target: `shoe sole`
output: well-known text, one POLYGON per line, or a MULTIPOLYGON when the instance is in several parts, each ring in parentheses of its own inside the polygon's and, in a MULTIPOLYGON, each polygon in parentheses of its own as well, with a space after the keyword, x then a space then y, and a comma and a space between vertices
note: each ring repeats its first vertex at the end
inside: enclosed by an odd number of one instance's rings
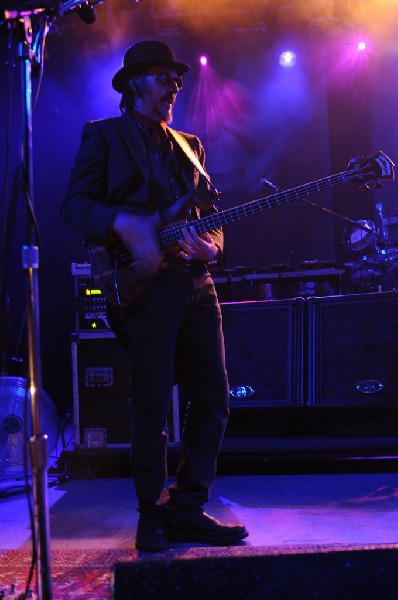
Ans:
POLYGON ((149 546, 141 545, 137 545, 136 543, 136 550, 144 552, 157 552, 164 551, 169 549, 169 545, 154 546, 154 545, 149 546))
POLYGON ((233 545, 239 542, 248 537, 248 533, 241 535, 228 538, 220 538, 210 537, 203 535, 198 534, 194 535, 187 535, 182 532, 181 533, 171 534, 169 537, 170 541, 180 543, 202 543, 215 546, 226 546, 233 545))

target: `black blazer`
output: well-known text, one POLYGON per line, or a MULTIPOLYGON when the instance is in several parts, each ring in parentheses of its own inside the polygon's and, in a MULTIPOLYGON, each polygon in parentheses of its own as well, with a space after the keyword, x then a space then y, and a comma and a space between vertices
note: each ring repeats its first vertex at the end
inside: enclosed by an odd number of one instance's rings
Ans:
MULTIPOLYGON (((112 224, 116 213, 122 210, 136 213, 146 213, 149 182, 149 163, 141 135, 137 124, 130 114, 125 113, 121 116, 89 122, 83 126, 80 146, 61 208, 64 221, 85 239, 101 243, 108 243, 112 230, 112 224)), ((188 190, 196 190, 207 189, 208 184, 178 146, 177 148, 182 174, 188 190)), ((186 133, 182 133, 203 166, 205 161, 204 150, 198 137, 186 133)), ((223 245, 223 237, 221 229, 209 232, 222 251, 223 245)), ((206 213, 195 207, 198 218, 206 213)), ((215 212, 215 207, 209 212, 215 212)))

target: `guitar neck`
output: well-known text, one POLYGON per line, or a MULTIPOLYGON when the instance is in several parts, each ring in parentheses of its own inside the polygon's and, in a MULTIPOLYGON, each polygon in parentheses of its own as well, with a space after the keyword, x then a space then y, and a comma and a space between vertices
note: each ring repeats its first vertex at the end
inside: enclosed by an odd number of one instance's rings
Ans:
MULTIPOLYGON (((189 226, 194 228, 197 234, 200 235, 228 224, 236 222, 265 211, 309 196, 334 186, 348 181, 357 177, 356 173, 352 171, 346 171, 330 176, 281 192, 262 198, 206 216, 200 219, 189 222, 189 226)), ((183 229, 187 224, 183 223, 163 229, 157 232, 158 241, 163 250, 178 243, 179 240, 183 238, 183 229)))

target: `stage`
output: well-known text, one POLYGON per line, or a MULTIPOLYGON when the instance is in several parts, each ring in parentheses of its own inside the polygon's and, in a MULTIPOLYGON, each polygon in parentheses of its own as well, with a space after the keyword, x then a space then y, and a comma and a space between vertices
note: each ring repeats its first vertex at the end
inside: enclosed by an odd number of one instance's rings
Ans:
MULTIPOLYGON (((334 473, 328 464, 322 472, 321 462, 311 472, 285 467, 285 471, 250 475, 219 475, 207 507, 208 512, 221 520, 244 523, 251 534, 241 545, 230 548, 217 548, 177 543, 161 554, 138 553, 133 546, 137 516, 133 485, 128 477, 50 479, 49 495, 53 590, 54 600, 75 597, 83 599, 128 598, 146 599, 185 598, 287 599, 312 598, 330 599, 367 598, 386 600, 396 598, 398 553, 398 481, 395 459, 373 461, 344 461, 339 473, 335 462, 334 473)), ((30 527, 26 497, 16 481, 3 482, 0 504, 1 521, 0 536, 0 587, 11 600, 21 593, 28 573, 31 551, 30 527)))

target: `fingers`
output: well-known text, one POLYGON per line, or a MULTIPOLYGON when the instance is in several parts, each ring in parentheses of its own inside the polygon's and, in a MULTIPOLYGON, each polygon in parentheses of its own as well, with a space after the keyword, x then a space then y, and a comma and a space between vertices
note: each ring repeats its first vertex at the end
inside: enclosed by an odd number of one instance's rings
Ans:
POLYGON ((182 230, 184 238, 179 241, 180 245, 184 248, 195 247, 199 247, 202 241, 201 237, 198 235, 193 227, 184 227, 182 230))
POLYGON ((188 261, 193 259, 205 261, 206 262, 213 259, 217 252, 217 247, 209 234, 205 233, 201 236, 198 235, 193 227, 183 227, 183 239, 179 240, 179 243, 182 249, 179 253, 180 257, 188 261))

